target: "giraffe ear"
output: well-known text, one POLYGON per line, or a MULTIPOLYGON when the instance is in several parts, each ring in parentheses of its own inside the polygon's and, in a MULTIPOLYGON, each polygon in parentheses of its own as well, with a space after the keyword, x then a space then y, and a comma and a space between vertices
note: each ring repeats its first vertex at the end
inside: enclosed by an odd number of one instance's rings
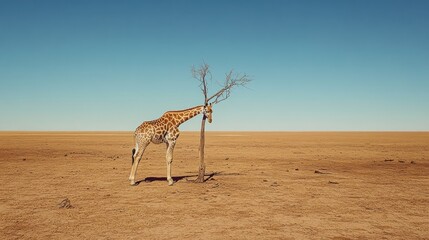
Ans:
POLYGON ((212 103, 208 104, 211 106, 212 106, 212 103))

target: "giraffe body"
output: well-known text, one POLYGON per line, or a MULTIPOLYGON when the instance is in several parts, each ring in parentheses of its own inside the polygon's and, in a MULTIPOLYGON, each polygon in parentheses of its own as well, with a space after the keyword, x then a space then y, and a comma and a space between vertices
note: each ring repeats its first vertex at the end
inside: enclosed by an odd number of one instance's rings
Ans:
POLYGON ((171 166, 173 159, 173 153, 175 145, 180 133, 178 127, 184 122, 192 118, 201 113, 203 113, 205 118, 207 118, 210 123, 212 120, 212 109, 211 105, 206 106, 199 106, 179 111, 170 111, 165 113, 158 119, 144 122, 136 129, 134 134, 135 138, 135 148, 133 149, 131 173, 129 178, 131 185, 135 185, 135 176, 137 168, 145 150, 150 143, 158 144, 165 143, 167 148, 166 156, 167 170, 167 180, 170 186, 174 183, 171 174, 171 166))

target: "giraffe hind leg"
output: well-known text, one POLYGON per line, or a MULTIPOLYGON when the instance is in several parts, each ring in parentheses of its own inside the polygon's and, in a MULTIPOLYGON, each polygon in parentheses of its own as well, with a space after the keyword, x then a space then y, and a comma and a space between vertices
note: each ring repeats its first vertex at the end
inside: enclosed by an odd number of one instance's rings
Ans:
POLYGON ((133 159, 131 170, 129 178, 130 182, 131 185, 135 185, 135 177, 137 168, 141 158, 142 158, 143 153, 140 151, 136 151, 133 155, 132 157, 133 159))
POLYGON ((132 159, 133 160, 130 174, 129 178, 131 186, 136 184, 135 179, 136 172, 140 161, 141 160, 145 150, 148 145, 148 143, 145 143, 139 146, 137 145, 136 149, 133 154, 132 159))
POLYGON ((132 150, 132 166, 134 163, 135 157, 134 157, 136 150, 134 147, 132 150))
POLYGON ((138 153, 139 146, 137 142, 136 143, 135 148, 132 149, 132 164, 133 166, 135 159, 137 151, 138 153))

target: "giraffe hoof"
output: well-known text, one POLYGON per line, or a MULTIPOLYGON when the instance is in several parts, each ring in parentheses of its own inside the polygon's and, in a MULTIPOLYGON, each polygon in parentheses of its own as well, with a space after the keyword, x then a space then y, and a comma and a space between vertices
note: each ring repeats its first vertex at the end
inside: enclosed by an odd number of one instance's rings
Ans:
POLYGON ((174 182, 171 178, 169 181, 168 179, 168 185, 171 186, 175 183, 174 182))
POLYGON ((136 186, 137 185, 136 182, 132 181, 130 183, 131 186, 136 186))

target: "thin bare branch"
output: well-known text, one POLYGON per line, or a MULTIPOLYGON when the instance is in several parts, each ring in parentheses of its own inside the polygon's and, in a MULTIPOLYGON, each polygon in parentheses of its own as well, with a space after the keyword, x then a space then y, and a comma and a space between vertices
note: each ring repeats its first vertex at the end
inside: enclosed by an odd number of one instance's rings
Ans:
POLYGON ((221 102, 225 100, 230 97, 232 88, 236 86, 244 86, 250 82, 251 80, 247 74, 234 74, 233 70, 231 70, 231 71, 227 73, 225 77, 225 81, 223 86, 219 91, 208 98, 208 102, 209 101, 213 99, 215 100, 211 104, 216 104, 221 102))
POLYGON ((192 74, 193 78, 194 78, 200 82, 200 84, 199 86, 205 98, 205 102, 209 101, 207 99, 208 92, 207 83, 209 79, 211 82, 212 77, 211 73, 209 69, 209 65, 205 63, 203 63, 200 67, 196 69, 194 65, 192 68, 192 74))
POLYGON ((225 75, 225 79, 219 91, 214 94, 208 98, 208 81, 211 81, 212 77, 211 73, 209 69, 209 64, 203 63, 200 67, 196 68, 193 65, 192 70, 192 74, 193 78, 194 78, 200 82, 199 86, 204 96, 205 104, 212 100, 213 100, 212 104, 216 104, 221 102, 229 98, 231 94, 232 89, 237 86, 244 86, 250 82, 251 80, 247 74, 243 74, 235 73, 232 69, 225 75))

